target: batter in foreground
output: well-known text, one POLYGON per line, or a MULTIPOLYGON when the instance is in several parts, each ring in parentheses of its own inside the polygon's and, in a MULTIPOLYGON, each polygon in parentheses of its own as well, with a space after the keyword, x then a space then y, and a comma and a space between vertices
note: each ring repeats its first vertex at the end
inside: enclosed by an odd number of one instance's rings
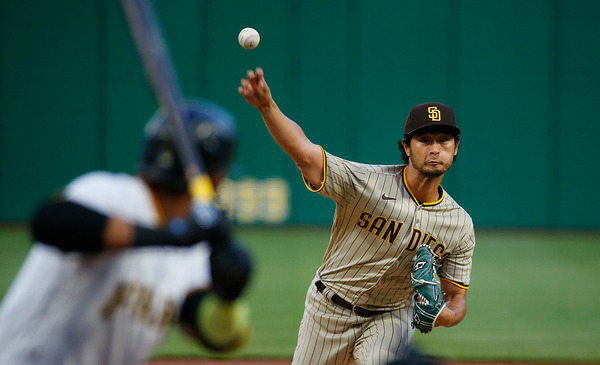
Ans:
MULTIPOLYGON (((182 166, 165 112, 158 110, 146 125, 143 146, 136 175, 105 171, 90 171, 76 178, 67 185, 60 195, 40 205, 33 217, 31 227, 35 242, 0 306, 0 364, 39 365, 132 365, 144 363, 163 342, 170 325, 178 326, 205 347, 215 351, 231 351, 245 344, 251 333, 249 309, 242 295, 252 271, 251 257, 229 232, 226 220, 214 227, 200 225, 182 166)), ((232 160, 236 139, 235 118, 225 109, 211 101, 198 99, 181 104, 184 125, 190 132, 193 148, 202 156, 214 185, 218 186, 232 160)))
POLYGON ((238 90, 248 103, 258 109, 272 137, 293 160, 301 171, 307 188, 333 200, 336 206, 329 245, 308 291, 293 364, 349 364, 354 358, 358 364, 387 364, 405 359, 412 347, 414 327, 427 334, 436 326, 453 326, 461 322, 466 313, 466 294, 469 286, 475 240, 472 219, 441 187, 442 178, 456 158, 460 141, 454 113, 447 105, 426 102, 411 109, 404 127, 404 138, 398 143, 405 165, 374 165, 351 162, 333 155, 308 139, 299 125, 285 116, 273 99, 261 68, 247 72, 247 79, 242 79, 238 90), (441 289, 434 280, 436 268, 441 282, 441 289))

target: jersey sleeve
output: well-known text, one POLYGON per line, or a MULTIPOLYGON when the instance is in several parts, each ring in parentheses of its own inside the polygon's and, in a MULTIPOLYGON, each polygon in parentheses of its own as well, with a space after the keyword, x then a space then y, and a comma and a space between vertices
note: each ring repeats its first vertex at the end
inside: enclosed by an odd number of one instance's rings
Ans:
POLYGON ((438 270, 438 274, 441 280, 449 281, 462 288, 468 289, 470 284, 470 276, 472 268, 472 260, 475 244, 475 237, 472 222, 471 222, 460 242, 450 255, 443 260, 441 268, 438 270))
POLYGON ((151 197, 139 180, 129 175, 112 173, 100 171, 93 171, 80 176, 66 186, 63 193, 66 200, 75 202, 106 215, 113 215, 147 225, 153 225, 159 220, 151 197))
POLYGON ((75 179, 66 186, 63 193, 66 200, 72 201, 105 214, 112 214, 112 203, 116 198, 117 193, 111 182, 109 174, 101 172, 91 172, 80 176, 75 179))
POLYGON ((345 205, 357 197, 357 190, 362 187, 364 179, 364 170, 359 167, 363 164, 356 163, 342 159, 323 150, 324 158, 324 174, 325 178, 320 187, 313 187, 304 180, 306 185, 309 190, 320 194, 331 199, 338 204, 345 205))

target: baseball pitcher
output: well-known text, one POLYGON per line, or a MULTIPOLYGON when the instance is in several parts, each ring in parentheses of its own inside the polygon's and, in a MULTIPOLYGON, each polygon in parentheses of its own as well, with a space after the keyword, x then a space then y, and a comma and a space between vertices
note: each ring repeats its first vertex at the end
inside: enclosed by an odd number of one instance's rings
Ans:
POLYGON ((293 364, 348 364, 354 359, 360 365, 382 365, 405 359, 410 352, 415 328, 426 334, 437 326, 453 326, 462 321, 466 312, 466 295, 469 284, 475 237, 471 218, 441 186, 442 178, 457 156, 460 141, 454 113, 448 106, 437 103, 418 104, 411 110, 404 126, 404 136, 399 145, 405 165, 368 165, 345 160, 333 155, 309 140, 299 125, 285 116, 273 99, 261 68, 249 72, 237 90, 248 103, 258 109, 272 137, 293 160, 301 172, 308 189, 333 200, 336 206, 329 245, 307 293, 293 364))

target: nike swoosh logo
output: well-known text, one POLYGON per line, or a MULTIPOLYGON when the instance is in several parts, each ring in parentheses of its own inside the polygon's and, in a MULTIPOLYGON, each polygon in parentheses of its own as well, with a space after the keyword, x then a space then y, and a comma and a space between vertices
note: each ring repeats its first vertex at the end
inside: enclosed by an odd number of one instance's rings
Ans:
POLYGON ((391 197, 387 196, 384 192, 381 197, 382 197, 383 200, 396 200, 396 198, 395 197, 391 197))

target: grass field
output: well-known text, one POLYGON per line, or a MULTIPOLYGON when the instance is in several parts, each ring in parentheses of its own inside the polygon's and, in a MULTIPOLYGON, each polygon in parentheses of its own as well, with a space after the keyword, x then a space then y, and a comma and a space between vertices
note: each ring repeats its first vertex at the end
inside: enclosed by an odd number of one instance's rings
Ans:
MULTIPOLYGON (((489 360, 569 362, 600 362, 600 286, 599 282, 600 232, 501 230, 478 230, 471 287, 468 296, 468 313, 461 325, 451 328, 440 328, 427 335, 415 334, 415 345, 425 353, 449 360, 489 360)), ((256 260, 257 269, 248 294, 253 310, 255 333, 249 345, 234 356, 239 357, 268 358, 290 358, 295 345, 307 287, 319 264, 326 247, 328 236, 328 228, 284 227, 240 228, 235 231, 252 251, 256 260)), ((16 228, 0 229, 0 297, 4 294, 26 253, 29 239, 24 230, 16 228)), ((207 357, 215 355, 202 351, 174 328, 157 353, 157 357, 207 357)))

